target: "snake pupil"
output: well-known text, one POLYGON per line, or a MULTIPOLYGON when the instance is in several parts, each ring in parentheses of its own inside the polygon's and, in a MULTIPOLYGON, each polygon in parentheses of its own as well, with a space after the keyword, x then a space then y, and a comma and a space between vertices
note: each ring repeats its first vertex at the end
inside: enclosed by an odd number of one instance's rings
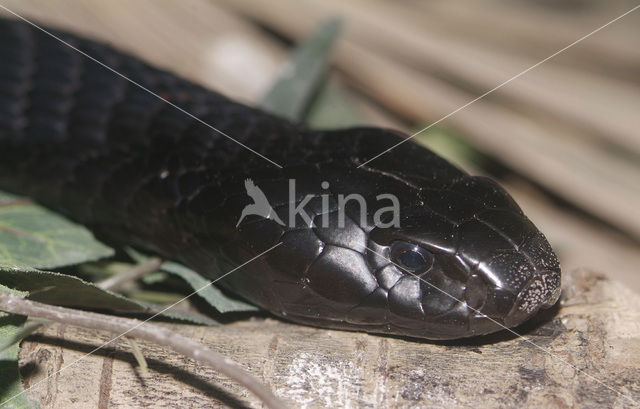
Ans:
POLYGON ((402 268, 412 272, 420 270, 427 270, 433 262, 433 254, 427 250, 419 246, 409 242, 397 241, 392 244, 391 253, 391 260, 402 268))
POLYGON ((400 257, 400 261, 403 266, 409 268, 407 269, 416 270, 420 268, 425 265, 425 261, 421 254, 416 251, 405 251, 400 257))

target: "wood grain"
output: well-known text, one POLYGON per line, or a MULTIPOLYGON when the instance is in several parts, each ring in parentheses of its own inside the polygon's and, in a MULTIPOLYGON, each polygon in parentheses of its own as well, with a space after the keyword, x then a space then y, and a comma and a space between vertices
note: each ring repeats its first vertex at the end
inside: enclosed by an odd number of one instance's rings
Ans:
MULTIPOLYGON (((523 339, 502 334, 466 342, 437 344, 364 334, 309 328, 271 319, 240 321, 217 328, 171 325, 175 330, 231 357, 270 386, 274 392, 292 407, 309 408, 344 407, 398 408, 419 407, 547 407, 551 408, 588 407, 632 408, 633 404, 618 393, 640 401, 640 297, 621 284, 594 273, 575 271, 565 276, 563 302, 559 309, 541 318, 539 324, 518 329, 525 334, 523 339)), ((68 409, 94 407, 125 408, 186 408, 261 407, 255 399, 236 385, 203 366, 146 343, 140 343, 150 367, 148 378, 141 378, 125 340, 85 358, 47 380, 43 376, 64 368, 106 340, 108 336, 70 327, 53 326, 23 343, 21 362, 29 386, 43 380, 29 391, 29 396, 39 401, 43 409, 68 409)))

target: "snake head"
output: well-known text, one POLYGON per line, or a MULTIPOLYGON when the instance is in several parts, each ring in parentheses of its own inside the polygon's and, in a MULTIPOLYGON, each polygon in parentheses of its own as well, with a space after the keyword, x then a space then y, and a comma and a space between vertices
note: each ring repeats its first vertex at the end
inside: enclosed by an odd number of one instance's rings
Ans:
MULTIPOLYGON (((453 339, 485 334, 516 326, 557 301, 560 293, 560 268, 556 257, 545 237, 524 214, 507 192, 491 179, 469 176, 430 151, 413 143, 400 144, 391 153, 365 166, 362 158, 370 157, 399 142, 397 134, 377 129, 353 129, 322 134, 317 145, 331 151, 331 161, 309 164, 315 156, 307 157, 298 165, 285 168, 280 178, 255 182, 263 189, 281 220, 288 220, 287 209, 304 205, 304 197, 309 198, 306 208, 310 217, 295 226, 280 226, 268 219, 247 219, 239 227, 237 240, 229 244, 232 249, 249 243, 245 257, 230 257, 236 264, 259 248, 282 243, 268 254, 248 279, 240 275, 231 275, 229 288, 236 291, 248 282, 254 283, 254 289, 242 295, 275 313, 292 321, 318 326, 433 339, 453 339), (381 195, 393 195, 399 205, 399 214, 388 213, 376 218, 391 202, 379 200, 381 195), (280 179, 296 180, 296 197, 286 196, 287 188, 280 179), (341 197, 357 195, 362 201, 354 200, 341 207, 339 203, 341 197), (359 152, 362 157, 350 156, 349 152, 359 152), (353 141, 354 147, 345 146, 345 141, 353 141)), ((230 214, 247 203, 227 200, 230 214)))
MULTIPOLYGON (((317 212, 310 226, 301 225, 291 230, 266 220, 241 226, 242 241, 250 241, 267 230, 263 223, 268 225, 273 244, 279 241, 283 244, 265 256, 265 265, 256 271, 251 281, 270 280, 264 284, 256 285, 262 298, 253 300, 289 320, 312 325, 432 339, 453 339, 485 334, 516 326, 557 301, 560 293, 560 268, 556 257, 547 240, 503 189, 490 179, 463 175, 445 186, 408 188, 405 182, 395 180, 384 185, 398 196, 401 204, 399 226, 374 225, 375 203, 367 199, 370 211, 365 219, 360 221, 355 213, 348 212, 341 226, 339 211, 317 212), (325 215, 329 224, 322 224, 325 215)), ((358 186, 363 195, 380 185, 379 174, 362 172, 358 178, 358 186)), ((345 191, 337 178, 331 178, 327 169, 322 175, 328 176, 334 189, 345 191)), ((285 205, 275 207, 281 218, 286 218, 285 205)), ((237 274, 238 285, 248 280, 237 274)))
POLYGON ((558 261, 546 238, 522 212, 518 206, 500 186, 488 178, 464 176, 448 186, 436 189, 421 189, 419 205, 404 209, 400 227, 392 229, 373 229, 370 234, 368 261, 375 269, 375 276, 387 295, 388 315, 391 328, 397 327, 416 336, 446 339, 465 337, 489 333, 521 324, 539 311, 554 305, 560 294, 560 269, 558 261))

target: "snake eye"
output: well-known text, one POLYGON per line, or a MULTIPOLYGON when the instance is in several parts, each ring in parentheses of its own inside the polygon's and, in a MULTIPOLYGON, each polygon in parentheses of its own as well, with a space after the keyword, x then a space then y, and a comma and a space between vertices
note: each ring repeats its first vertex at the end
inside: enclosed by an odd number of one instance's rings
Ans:
POLYGON ((406 242, 399 242, 397 241, 392 244, 391 253, 391 261, 410 272, 422 271, 430 269, 433 263, 433 254, 427 250, 414 244, 406 242))

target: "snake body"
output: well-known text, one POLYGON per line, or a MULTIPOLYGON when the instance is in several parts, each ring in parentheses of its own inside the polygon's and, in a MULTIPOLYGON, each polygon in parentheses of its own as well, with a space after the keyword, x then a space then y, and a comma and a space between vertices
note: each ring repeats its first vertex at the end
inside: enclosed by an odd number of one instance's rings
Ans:
POLYGON ((0 188, 25 195, 85 225, 115 244, 135 246, 179 261, 214 280, 268 249, 277 246, 216 283, 284 319, 316 326, 435 339, 450 339, 483 334, 520 324, 541 309, 554 304, 559 296, 560 272, 558 261, 544 236, 499 185, 487 178, 470 176, 428 150, 410 141, 363 166, 357 167, 405 138, 401 133, 369 127, 317 132, 234 101, 96 42, 52 29, 56 36, 138 84, 115 74, 40 30, 21 22, 2 19, 0 23, 0 188), (272 214, 248 214, 239 222, 242 210, 255 201, 247 195, 248 186, 258 186, 272 207, 272 214), (390 220, 376 220, 375 214, 390 204, 378 197, 381 193, 394 195, 400 204, 399 223, 391 226, 390 220), (306 218, 300 213, 289 220, 291 206, 304 205, 306 218), (339 204, 339 198, 358 193, 363 199, 339 204), (144 90, 141 86, 191 114, 193 118, 144 90), (291 194, 290 180, 295 180, 295 192, 291 194), (282 165, 276 166, 255 153, 282 165))

